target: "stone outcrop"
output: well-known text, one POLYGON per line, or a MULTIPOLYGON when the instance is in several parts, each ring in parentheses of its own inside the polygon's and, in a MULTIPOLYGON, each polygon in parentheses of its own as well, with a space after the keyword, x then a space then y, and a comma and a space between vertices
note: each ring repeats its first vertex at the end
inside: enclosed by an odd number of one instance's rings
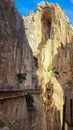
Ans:
POLYGON ((46 120, 44 112, 43 105, 40 95, 40 91, 38 87, 38 79, 35 70, 33 57, 31 49, 28 44, 28 42, 25 31, 25 27, 23 27, 23 22, 22 18, 19 14, 15 7, 14 2, 16 1, 12 0, 0 0, 0 130, 43 130, 45 129, 46 130, 46 120), (30 109, 29 111, 26 97, 27 93, 31 95, 28 101, 30 109), (32 104, 31 100, 32 98, 34 102, 32 104))
POLYGON ((71 125, 71 117, 70 110, 71 112, 70 103, 70 99, 73 98, 73 79, 72 81, 73 75, 73 50, 73 28, 64 12, 63 11, 57 4, 54 4, 42 2, 43 3, 38 4, 37 9, 34 11, 30 12, 29 16, 25 17, 24 18, 23 16, 25 29, 28 41, 32 49, 34 57, 35 64, 35 68, 39 78, 39 84, 42 88, 43 92, 42 95, 46 109, 47 117, 47 124, 48 130, 62 130, 63 122, 63 104, 66 103, 66 120, 67 128, 65 129, 69 130, 68 126, 71 125), (66 101, 67 99, 67 103, 66 101))

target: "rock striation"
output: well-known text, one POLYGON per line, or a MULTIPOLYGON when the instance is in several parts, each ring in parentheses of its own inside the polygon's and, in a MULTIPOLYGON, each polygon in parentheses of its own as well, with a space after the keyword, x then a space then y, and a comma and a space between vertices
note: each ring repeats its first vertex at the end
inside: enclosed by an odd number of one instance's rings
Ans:
POLYGON ((72 125, 71 120, 72 116, 71 118, 71 99, 73 99, 73 65, 73 28, 69 21, 68 17, 65 14, 61 7, 60 8, 58 4, 54 4, 42 2, 39 5, 38 3, 37 9, 34 11, 30 12, 29 16, 25 17, 23 17, 24 22, 25 30, 27 37, 29 43, 32 49, 34 57, 35 65, 35 69, 38 75, 39 79, 39 84, 41 87, 43 91, 42 96, 44 101, 44 105, 46 110, 47 116, 47 126, 48 130, 62 130, 63 124, 63 119, 65 115, 65 123, 67 126, 66 130, 70 130, 68 126, 72 125), (66 107, 66 110, 65 108, 66 113, 64 116, 63 107, 64 103, 66 107))
POLYGON ((3 90, 4 88, 9 86, 9 89, 11 86, 11 89, 19 86, 19 88, 24 88, 25 85, 25 88, 30 88, 34 87, 34 89, 36 84, 37 86, 37 80, 38 80, 34 70, 34 62, 33 60, 31 48, 29 47, 27 38, 26 37, 25 31, 23 27, 23 21, 21 17, 14 6, 14 2, 13 4, 11 0, 9 4, 9 2, 5 0, 4 2, 0 1, 0 7, 1 5, 0 12, 1 10, 0 19, 0 29, 1 27, 0 36, 0 90, 2 86, 3 90), (23 80, 23 85, 20 84, 18 79, 17 75, 21 73, 24 74, 26 79, 23 80), (31 79, 35 79, 34 81, 31 79))
POLYGON ((43 129, 47 130, 46 127, 46 120, 42 101, 40 95, 40 90, 38 87, 38 78, 36 74, 35 69, 33 57, 31 48, 29 46, 27 38, 25 31, 25 27, 23 25, 23 20, 22 18, 15 7, 15 0, 0 0, 0 130, 45 130, 43 129), (30 97, 28 99, 28 103, 25 95, 30 95, 30 97), (28 104, 29 102, 29 106, 28 108, 28 104), (33 101, 35 102, 30 102, 33 101))

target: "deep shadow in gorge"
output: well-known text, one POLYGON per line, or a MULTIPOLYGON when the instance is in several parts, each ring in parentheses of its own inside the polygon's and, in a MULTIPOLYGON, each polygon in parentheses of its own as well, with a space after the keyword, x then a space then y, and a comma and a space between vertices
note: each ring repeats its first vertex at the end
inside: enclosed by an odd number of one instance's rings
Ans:
MULTIPOLYGON (((38 68, 37 72, 39 77, 40 85, 42 88, 44 94, 42 94, 46 99, 44 100, 46 100, 44 105, 45 105, 46 114, 47 122, 47 129, 58 130, 64 130, 64 126, 66 130, 70 130, 73 124, 72 123, 73 117, 72 113, 73 113, 71 109, 73 108, 73 103, 70 102, 72 102, 71 99, 73 100, 73 87, 72 89, 73 83, 72 79, 73 77, 73 60, 72 62, 73 56, 73 51, 72 53, 73 47, 73 42, 71 39, 70 43, 63 43, 58 41, 58 38, 54 43, 54 29, 52 25, 52 20, 50 14, 51 16, 51 11, 49 11, 49 15, 47 15, 48 13, 46 12, 48 12, 47 8, 44 8, 44 10, 42 14, 41 20, 42 28, 42 34, 41 41, 39 44, 38 48, 40 51, 39 55, 36 55, 36 58, 38 62, 38 68), (51 72, 51 76, 47 83, 48 84, 48 88, 49 90, 52 83, 53 92, 51 94, 51 91, 48 91, 48 96, 47 93, 46 83, 44 86, 43 84, 45 81, 43 73, 44 69, 46 71, 44 68, 44 64, 43 64, 45 59, 46 59, 45 55, 46 51, 45 53, 46 44, 48 44, 47 47, 48 49, 48 45, 51 44, 50 47, 50 49, 49 50, 52 56, 51 58, 51 62, 48 70, 50 74, 51 72), (56 53, 58 54, 54 54, 54 50, 55 46, 57 46, 57 50, 56 53), (41 73, 41 79, 40 76, 40 71, 41 73), (38 72, 39 70, 39 74, 38 72), (50 42, 51 40, 51 43, 50 42), (57 44, 59 45, 56 45, 57 44), (43 53, 45 54, 42 54, 43 53)), ((47 58, 48 60, 50 59, 48 58, 47 58)), ((45 75, 46 77, 48 76, 46 75, 45 75)))
POLYGON ((61 87, 63 91, 63 97, 64 103, 62 115, 62 130, 63 128, 64 127, 66 128, 64 129, 70 130, 73 125, 73 102, 72 104, 73 100, 73 87, 72 89, 73 83, 73 79, 72 81, 73 75, 73 60, 72 62, 73 56, 73 51, 72 53, 73 47, 73 42, 69 43, 66 43, 66 45, 61 44, 61 46, 56 50, 58 50, 58 54, 54 56, 53 60, 52 61, 52 71, 54 75, 54 77, 58 83, 61 87), (63 121, 64 119, 64 123, 63 121), (65 126, 63 126, 64 124, 65 126))
MULTIPOLYGON (((35 61, 35 65, 37 64, 37 70, 35 66, 35 69, 38 75, 39 82, 39 86, 41 86, 43 92, 42 93, 42 97, 43 97, 46 114, 47 120, 47 124, 48 130, 64 130, 62 129, 63 125, 63 106, 65 103, 66 107, 66 117, 65 122, 66 120, 66 125, 71 125, 71 114, 70 105, 71 107, 70 102, 73 102, 69 99, 73 98, 73 93, 72 95, 73 89, 72 90, 73 80, 72 82, 73 74, 73 60, 72 62, 73 56, 73 51, 72 53, 73 47, 73 39, 72 41, 73 33, 72 27, 70 24, 66 16, 61 8, 56 4, 55 5, 53 4, 42 2, 41 2, 37 8, 37 10, 30 13, 30 15, 26 18, 24 18, 24 23, 26 27, 26 33, 28 41, 32 49, 35 61), (67 99, 66 103, 65 100, 65 99, 67 99), (34 27, 34 32, 33 30, 34 27)), ((65 128, 68 130, 70 130, 70 128, 65 128)))
MULTIPOLYGON (((50 71, 51 75, 50 79, 44 87, 45 87, 45 93, 43 89, 43 96, 46 98, 44 104, 46 114, 47 122, 47 129, 58 130, 71 130, 71 129, 73 126, 73 95, 73 87, 72 89, 73 83, 72 79, 73 77, 73 68, 72 70, 73 63, 72 58, 73 60, 73 51, 72 53, 73 47, 73 42, 71 43, 66 43, 66 45, 63 45, 61 42, 61 45, 58 49, 57 47, 58 53, 53 57, 51 66, 48 71, 50 71), (58 106, 59 105, 61 106, 58 106)), ((42 88, 42 83, 44 79, 44 77, 42 76, 43 78, 41 82, 41 86, 42 88)), ((39 77, 40 79, 40 74, 39 77)), ((38 62, 38 59, 37 60, 38 62)), ((39 64, 38 65, 39 67, 39 64)))

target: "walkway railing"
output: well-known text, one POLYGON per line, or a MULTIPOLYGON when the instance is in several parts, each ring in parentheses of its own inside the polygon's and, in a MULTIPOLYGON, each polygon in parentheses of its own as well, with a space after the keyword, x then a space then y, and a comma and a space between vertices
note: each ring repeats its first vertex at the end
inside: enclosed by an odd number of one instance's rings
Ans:
POLYGON ((15 91, 17 90, 13 91, 0 91, 0 100, 5 100, 15 98, 24 97, 27 93, 36 94, 41 94, 42 93, 41 89, 26 89, 24 90, 19 90, 15 91))

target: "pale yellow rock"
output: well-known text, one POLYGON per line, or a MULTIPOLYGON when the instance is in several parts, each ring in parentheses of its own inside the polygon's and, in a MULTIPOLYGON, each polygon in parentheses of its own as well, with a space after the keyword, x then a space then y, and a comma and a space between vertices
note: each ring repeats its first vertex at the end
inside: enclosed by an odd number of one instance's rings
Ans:
POLYGON ((73 92, 73 79, 72 81, 73 75, 73 32, 73 28, 69 21, 68 17, 67 17, 62 9, 57 4, 53 4, 42 2, 39 4, 38 5, 37 10, 32 13, 34 14, 31 14, 31 18, 30 20, 30 16, 26 17, 23 17, 24 21, 24 25, 26 29, 26 33, 28 41, 32 49, 34 57, 36 57, 36 58, 38 62, 38 67, 37 72, 39 79, 39 83, 42 88, 43 92, 43 98, 45 103, 46 101, 46 84, 49 83, 48 88, 49 90, 51 83, 53 87, 53 93, 51 98, 52 102, 46 109, 48 109, 47 114, 48 130, 58 130, 58 126, 60 130, 61 130, 63 121, 63 105, 65 101, 65 95, 67 98, 67 102, 66 115, 66 119, 70 124, 70 109, 69 111, 70 105, 69 103, 70 97, 73 98, 73 96, 71 92, 73 92), (58 120, 57 122, 55 121, 58 120))

